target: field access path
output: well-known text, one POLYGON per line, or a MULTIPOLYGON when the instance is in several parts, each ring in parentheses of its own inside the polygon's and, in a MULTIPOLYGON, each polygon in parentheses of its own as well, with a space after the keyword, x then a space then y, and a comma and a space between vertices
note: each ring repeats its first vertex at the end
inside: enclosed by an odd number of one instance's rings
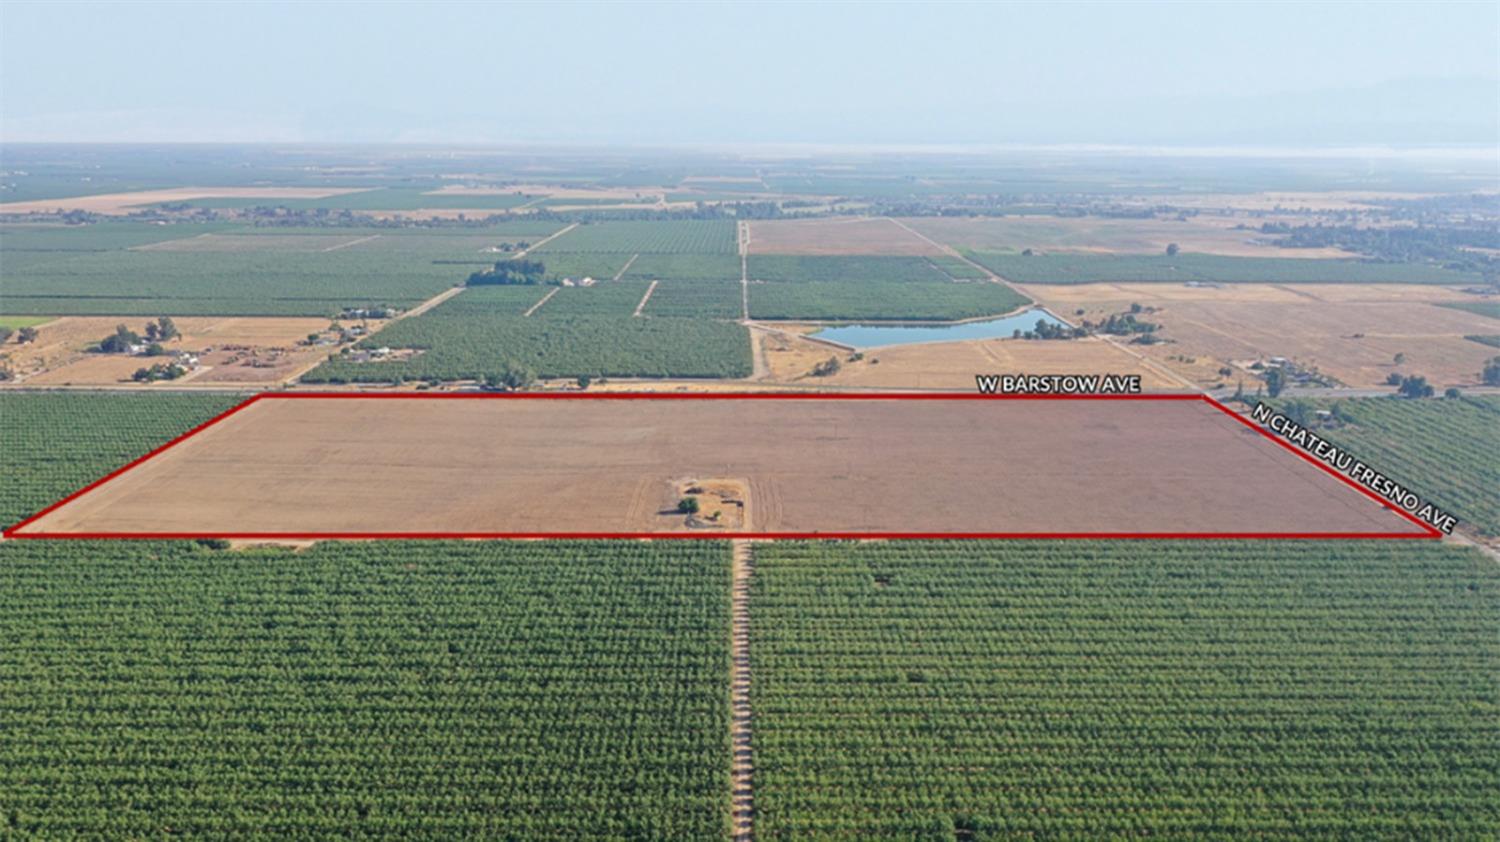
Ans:
POLYGON ((738 247, 742 271, 741 279, 742 289, 742 320, 747 322, 751 319, 748 306, 748 249, 750 241, 750 231, 748 222, 742 221, 737 222, 738 247))
POLYGON ((752 545, 747 539, 731 540, 732 552, 731 572, 732 584, 731 644, 732 665, 731 670, 732 821, 734 842, 750 842, 753 838, 754 807, 753 780, 752 717, 750 703, 749 608, 750 586, 754 568, 752 545))

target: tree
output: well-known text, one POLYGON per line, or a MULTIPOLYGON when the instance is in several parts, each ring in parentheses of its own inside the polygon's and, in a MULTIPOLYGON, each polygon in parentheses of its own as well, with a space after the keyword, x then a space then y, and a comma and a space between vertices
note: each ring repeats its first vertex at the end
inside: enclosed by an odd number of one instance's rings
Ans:
POLYGON ((1393 360, 1393 365, 1399 366, 1403 364, 1406 359, 1406 354, 1398 352, 1394 355, 1393 360))
POLYGON ((1265 379, 1267 394, 1274 399, 1280 395, 1285 385, 1285 375, 1281 368, 1271 368, 1266 372, 1265 379))
POLYGON ((100 341, 98 348, 101 353, 128 353, 131 346, 141 344, 140 336, 127 328, 123 323, 117 326, 115 334, 111 335, 100 341))
POLYGON ((1167 256, 1172 257, 1178 255, 1180 248, 1178 244, 1174 243, 1169 243, 1166 247, 1165 252, 1167 256))
POLYGON ((1425 376, 1416 375, 1403 378, 1398 393, 1407 398, 1421 398, 1433 396, 1435 390, 1426 380, 1425 376))
POLYGON ((818 377, 824 377, 833 375, 839 372, 841 368, 841 364, 837 357, 829 357, 826 361, 819 363, 812 368, 811 375, 818 377))
POLYGON ((0 345, 7 341, 14 332, 11 328, 4 326, 0 326, 0 345))
POLYGON ((1444 391, 1444 397, 1448 399, 1459 399, 1462 395, 1461 391, 1456 387, 1450 387, 1444 391))
POLYGON ((167 316, 163 316, 156 319, 158 338, 164 342, 180 337, 180 333, 171 317, 167 316))
POLYGON ((590 376, 586 375, 581 375, 577 377, 576 382, 578 386, 581 390, 587 390, 591 384, 592 380, 590 376))
POLYGON ((1391 372, 1386 379, 1386 385, 1399 386, 1402 381, 1402 377, 1399 373, 1391 372))
POLYGON ((145 349, 145 355, 152 357, 163 356, 168 353, 164 346, 157 342, 153 342, 145 349))
POLYGON ((20 329, 18 333, 17 339, 19 343, 24 344, 35 341, 38 337, 39 333, 35 327, 26 326, 20 329))
POLYGON ((677 508, 680 513, 691 515, 699 513, 700 507, 699 500, 695 497, 682 497, 678 503, 677 508))
POLYGON ((1485 385, 1500 386, 1500 355, 1487 361, 1482 372, 1482 381, 1485 385))
POLYGON ((530 368, 507 362, 498 374, 491 374, 486 376, 484 381, 487 388, 515 391, 530 387, 536 380, 536 372, 530 368))

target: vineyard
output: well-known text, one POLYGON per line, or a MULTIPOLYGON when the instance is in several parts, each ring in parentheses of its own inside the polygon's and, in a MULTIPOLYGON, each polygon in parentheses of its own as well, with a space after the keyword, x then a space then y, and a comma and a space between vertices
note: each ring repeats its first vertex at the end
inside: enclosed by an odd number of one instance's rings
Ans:
POLYGON ((1500 396, 1431 400, 1404 400, 1391 397, 1285 402, 1278 405, 1284 412, 1292 402, 1334 411, 1336 418, 1348 419, 1335 427, 1317 432, 1441 506, 1489 535, 1500 535, 1500 457, 1500 396))
POLYGON ((298 553, 274 548, 225 553, 186 543, 6 542, 0 546, 0 632, 0 801, 7 833, 29 838, 295 838, 722 839, 727 835, 729 802, 728 553, 722 543, 325 543, 298 553))
POLYGON ((1493 666, 1500 661, 1500 569, 1476 552, 1444 545, 1209 543, 891 543, 870 544, 780 543, 758 545, 751 595, 756 839, 1097 839, 1139 837, 1186 839, 1483 839, 1499 835, 1500 697, 1493 666))
POLYGON ((748 260, 749 278, 766 281, 810 282, 883 283, 921 281, 934 282, 951 280, 940 267, 927 258, 892 256, 793 256, 752 254, 748 260))
POLYGON ((646 281, 602 282, 590 287, 563 288, 534 313, 535 317, 558 318, 562 317, 607 315, 630 316, 640 301, 649 285, 646 281))
POLYGON ((462 281, 467 274, 462 267, 435 263, 429 256, 391 251, 372 252, 352 248, 332 252, 286 253, 264 251, 212 253, 132 250, 85 254, 68 259, 38 264, 5 273, 5 312, 14 314, 119 315, 143 312, 178 315, 332 315, 349 306, 414 305, 462 281))
POLYGON ((239 403, 241 396, 214 394, 142 394, 58 393, 38 394, 0 393, 0 477, 0 524, 7 527, 239 403))
POLYGON ((622 316, 595 316, 543 317, 555 301, 548 301, 532 317, 490 316, 477 309, 470 311, 446 311, 447 306, 474 293, 469 291, 421 316, 397 322, 366 342, 364 347, 421 348, 423 352, 406 360, 383 362, 354 362, 336 357, 301 378, 307 383, 388 382, 395 380, 460 380, 502 375, 510 367, 530 368, 538 377, 686 377, 725 378, 749 376, 752 366, 748 330, 740 324, 684 318, 630 318, 628 311, 622 316))
POLYGON ((1029 299, 1000 284, 985 282, 958 283, 951 281, 870 281, 852 282, 826 281, 752 283, 748 289, 751 317, 763 319, 882 320, 953 320, 1003 314, 1029 303, 1029 299))
POLYGON ((714 280, 729 279, 738 280, 741 272, 739 259, 734 255, 672 254, 646 254, 642 253, 632 262, 623 277, 627 279, 663 280, 714 280))
POLYGON ((1482 282, 1480 274, 1427 265, 1374 263, 1342 260, 1320 260, 1289 258, 1246 258, 1203 254, 1153 255, 1109 255, 1062 253, 1029 256, 1016 253, 966 252, 967 256, 1008 280, 1024 283, 1055 284, 1076 284, 1113 282, 1320 283, 1460 284, 1482 282))
POLYGON ((737 253, 737 236, 734 222, 721 220, 679 220, 675 221, 626 221, 604 222, 581 225, 541 247, 537 253, 544 261, 551 252, 602 252, 611 253, 732 255, 737 253))
POLYGON ((673 280, 661 280, 647 303, 644 314, 650 316, 670 316, 732 319, 740 316, 742 308, 742 291, 739 281, 673 280))

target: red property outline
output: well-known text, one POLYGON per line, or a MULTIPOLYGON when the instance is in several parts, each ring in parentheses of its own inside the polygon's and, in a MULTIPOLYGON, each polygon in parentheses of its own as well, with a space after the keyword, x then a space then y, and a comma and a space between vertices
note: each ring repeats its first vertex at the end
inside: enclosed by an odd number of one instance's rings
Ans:
POLYGON ((736 392, 685 393, 671 392, 564 392, 476 393, 274 392, 257 394, 68 495, 0 533, 7 539, 58 540, 165 540, 217 538, 251 540, 397 540, 508 539, 787 540, 810 539, 839 540, 985 540, 1008 539, 1053 540, 1273 540, 1441 539, 1444 534, 1206 394, 1072 395, 989 395, 974 393, 736 392), (1201 400, 1422 529, 1422 533, 1406 532, 1301 533, 1286 532, 1202 533, 1177 532, 1069 533, 1021 532, 971 533, 766 532, 760 533, 630 532, 459 532, 282 533, 278 532, 223 533, 111 532, 83 533, 19 533, 22 529, 72 501, 260 401, 309 399, 482 400, 819 400, 1079 400, 1196 401, 1201 400))

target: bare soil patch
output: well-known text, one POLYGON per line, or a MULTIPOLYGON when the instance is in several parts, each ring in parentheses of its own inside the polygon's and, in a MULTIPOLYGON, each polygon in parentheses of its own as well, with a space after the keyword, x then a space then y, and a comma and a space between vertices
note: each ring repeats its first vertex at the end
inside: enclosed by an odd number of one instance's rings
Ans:
POLYGON ((141 206, 167 202, 181 202, 212 198, 293 199, 317 199, 365 191, 369 188, 229 187, 186 187, 177 188, 19 202, 0 203, 0 214, 43 213, 72 210, 80 210, 109 215, 126 215, 141 206))
POLYGON ((731 480, 744 485, 751 532, 800 533, 1418 532, 1416 527, 1203 401, 1090 401, 746 399, 617 400, 293 398, 267 397, 18 530, 21 534, 170 533, 236 536, 405 533, 467 534, 654 533, 690 531, 692 527, 660 513, 688 479, 731 480))
POLYGON ((770 370, 769 381, 828 388, 918 389, 952 391, 974 391, 976 374, 1007 373, 1046 374, 1140 374, 1144 390, 1167 391, 1182 389, 1183 385, 1154 371, 1120 349, 1097 339, 1069 341, 981 340, 903 345, 868 350, 859 361, 851 361, 849 352, 795 337, 757 332, 770 370), (830 376, 814 377, 811 369, 832 357, 841 359, 840 371, 830 376))
POLYGON ((929 256, 944 255, 943 250, 887 218, 838 218, 826 219, 751 221, 750 254, 929 256))
POLYGON ((1163 326, 1158 334, 1171 343, 1140 347, 1141 352, 1204 385, 1241 379, 1253 384, 1249 371, 1223 379, 1216 369, 1280 355, 1316 368, 1351 387, 1383 388, 1390 373, 1423 375, 1439 386, 1476 386, 1485 361, 1495 350, 1463 339, 1464 335, 1494 333, 1494 321, 1478 315, 1434 304, 1444 301, 1474 300, 1474 296, 1444 288, 1415 285, 1227 285, 1215 288, 1194 288, 1162 284, 1095 284, 1074 286, 1024 285, 1017 287, 1057 313, 1096 319, 1128 309, 1133 302, 1156 310, 1141 317, 1163 326), (1403 364, 1394 363, 1397 353, 1404 355, 1403 364))

